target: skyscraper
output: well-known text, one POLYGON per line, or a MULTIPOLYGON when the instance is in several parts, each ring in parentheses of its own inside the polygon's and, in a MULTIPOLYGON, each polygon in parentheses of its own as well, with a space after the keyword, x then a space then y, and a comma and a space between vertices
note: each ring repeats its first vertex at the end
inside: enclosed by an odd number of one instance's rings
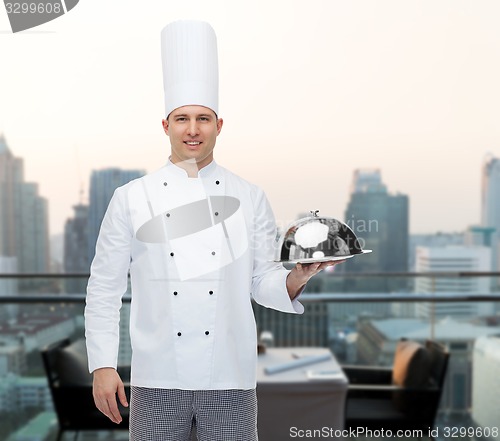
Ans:
MULTIPOLYGON (((0 295, 15 297, 17 294, 17 288, 18 284, 16 279, 5 278, 7 279, 0 279, 0 295)), ((17 273, 17 261, 16 257, 10 257, 0 256, 0 274, 17 273)), ((17 316, 19 305, 11 304, 5 304, 0 309, 0 322, 17 316)))
MULTIPOLYGON (((64 235, 64 269, 65 273, 86 273, 90 272, 88 254, 88 205, 79 204, 72 207, 75 212, 73 218, 67 220, 65 224, 64 235)), ((87 280, 73 279, 66 279, 65 285, 67 293, 84 293, 87 282, 87 280)))
MULTIPOLYGON (((345 212, 345 221, 353 230, 359 239, 363 248, 373 250, 372 254, 356 257, 341 267, 346 272, 383 272, 387 271, 400 272, 408 272, 408 248, 409 244, 408 197, 402 194, 390 195, 382 181, 380 170, 355 170, 351 190, 351 197, 345 212)), ((397 280, 379 278, 373 279, 353 280, 349 282, 350 289, 360 291, 388 291, 399 290, 405 287, 407 282, 403 279, 397 280)))
MULTIPOLYGON (((91 175, 90 188, 90 201, 88 209, 88 251, 87 256, 88 260, 87 267, 89 269, 95 253, 95 247, 101 224, 107 208, 115 189, 145 174, 144 170, 124 170, 116 168, 111 168, 100 170, 94 170, 91 175)), ((130 312, 130 303, 122 305, 120 312, 121 317, 119 359, 120 364, 130 364, 131 348, 128 327, 130 312)))
POLYGON ((4 136, 0 134, 0 255, 11 257, 15 257, 17 248, 16 243, 15 190, 15 183, 21 180, 23 166, 22 159, 14 157, 8 147, 4 136))
POLYGON ((116 188, 125 184, 132 180, 140 177, 146 173, 142 170, 124 170, 117 168, 108 168, 110 169, 96 170, 92 171, 90 186, 90 201, 88 215, 88 266, 89 268, 95 253, 95 247, 102 220, 106 211, 107 207, 116 188))
POLYGON ((496 229, 491 237, 492 259, 492 266, 491 270, 495 271, 499 271, 500 228, 500 158, 496 158, 492 156, 488 156, 483 165, 482 175, 481 222, 483 227, 488 227, 496 229))
POLYGON ((49 253, 48 207, 47 199, 38 196, 38 184, 24 182, 24 174, 23 159, 14 157, 8 146, 4 137, 0 134, 0 256, 17 257, 17 268, 18 272, 42 273, 48 271, 50 262, 49 253))

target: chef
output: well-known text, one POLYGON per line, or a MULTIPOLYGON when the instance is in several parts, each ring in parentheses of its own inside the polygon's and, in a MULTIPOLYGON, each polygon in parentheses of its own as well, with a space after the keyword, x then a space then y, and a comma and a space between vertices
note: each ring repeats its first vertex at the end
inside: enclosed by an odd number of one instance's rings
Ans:
POLYGON ((216 35, 208 23, 195 21, 176 21, 166 26, 161 33, 166 118, 161 122, 171 145, 171 155, 166 166, 115 190, 102 223, 88 285, 85 320, 89 367, 94 379, 93 392, 96 406, 116 424, 121 421, 116 399, 124 406, 128 405, 122 381, 116 371, 119 341, 119 312, 129 271, 132 291, 130 330, 132 350, 131 373, 130 440, 143 441, 156 439, 180 441, 189 440, 195 426, 199 441, 257 440, 256 370, 257 354, 256 328, 252 307, 252 299, 262 305, 289 313, 301 313, 305 310, 297 298, 308 280, 333 262, 298 265, 289 271, 273 261, 276 226, 270 206, 262 190, 217 164, 213 158, 214 145, 223 125, 218 108, 218 68, 216 35))

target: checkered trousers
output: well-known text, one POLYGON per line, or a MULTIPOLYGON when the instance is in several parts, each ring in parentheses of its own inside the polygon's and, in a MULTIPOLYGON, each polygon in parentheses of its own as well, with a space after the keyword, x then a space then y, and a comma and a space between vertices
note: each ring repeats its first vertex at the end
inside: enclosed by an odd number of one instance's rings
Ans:
POLYGON ((198 441, 257 441, 257 401, 255 389, 249 390, 206 390, 196 391, 188 390, 148 388, 132 386, 130 404, 130 441, 190 441, 195 428, 198 441))

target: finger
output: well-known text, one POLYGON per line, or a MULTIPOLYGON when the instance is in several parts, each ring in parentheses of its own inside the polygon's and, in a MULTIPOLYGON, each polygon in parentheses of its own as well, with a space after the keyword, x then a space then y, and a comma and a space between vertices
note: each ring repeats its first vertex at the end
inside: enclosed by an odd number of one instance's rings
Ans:
POLYGON ((121 422, 121 416, 117 408, 116 401, 114 394, 108 399, 103 396, 99 401, 98 409, 107 417, 112 421, 112 422, 117 423, 121 422), (111 408, 110 403, 112 404, 114 400, 115 403, 116 411, 114 414, 111 408), (116 415, 116 413, 118 415, 118 419, 116 415))
POLYGON ((320 262, 322 263, 319 263, 315 270, 315 274, 319 273, 320 272, 325 268, 326 268, 326 266, 324 262, 320 262))
POLYGON ((334 261, 330 261, 326 262, 327 264, 327 266, 332 266, 342 263, 346 261, 346 259, 342 260, 334 261))
POLYGON ((117 423, 109 408, 108 402, 104 397, 102 400, 98 400, 97 404, 96 405, 100 412, 104 414, 107 417, 113 422, 117 423))
POLYGON ((124 407, 128 407, 128 404, 123 383, 120 383, 120 384, 118 388, 118 397, 120 402, 124 407))
POLYGON ((120 423, 122 420, 121 415, 118 409, 116 398, 116 397, 113 393, 113 396, 107 399, 107 403, 109 407, 109 411, 112 416, 111 420, 116 423, 120 423))

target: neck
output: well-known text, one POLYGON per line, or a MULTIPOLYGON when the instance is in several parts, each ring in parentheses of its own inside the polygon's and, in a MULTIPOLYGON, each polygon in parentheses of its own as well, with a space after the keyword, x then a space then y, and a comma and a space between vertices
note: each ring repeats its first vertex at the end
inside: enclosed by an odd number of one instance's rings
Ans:
POLYGON ((199 170, 200 170, 211 162, 213 160, 206 160, 198 163, 194 160, 181 160, 177 158, 171 157, 170 159, 172 163, 186 171, 189 178, 197 178, 199 170))

